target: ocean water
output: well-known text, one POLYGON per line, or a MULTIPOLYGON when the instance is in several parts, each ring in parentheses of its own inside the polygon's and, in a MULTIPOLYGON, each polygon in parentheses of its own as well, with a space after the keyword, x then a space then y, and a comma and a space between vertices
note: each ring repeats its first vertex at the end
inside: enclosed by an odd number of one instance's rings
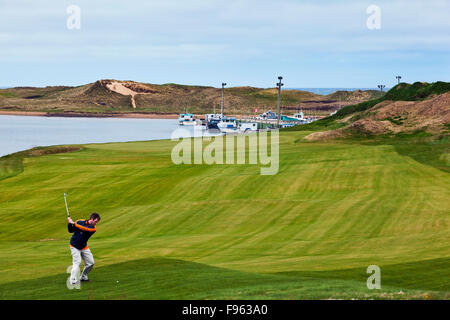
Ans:
MULTIPOLYGON (((114 142, 141 141, 165 139, 194 136, 194 126, 190 126, 180 127, 176 119, 134 119, 112 118, 74 118, 0 115, 0 157, 5 155, 39 146, 47 146, 69 144, 80 144, 114 142)), ((207 131, 201 130, 201 126, 195 126, 198 130, 198 135, 210 135, 207 131)))
MULTIPOLYGON (((299 90, 306 91, 321 95, 327 95, 333 93, 337 91, 347 91, 366 90, 380 90, 377 88, 287 88, 284 90, 299 90)), ((386 88, 383 90, 386 91, 386 88)))

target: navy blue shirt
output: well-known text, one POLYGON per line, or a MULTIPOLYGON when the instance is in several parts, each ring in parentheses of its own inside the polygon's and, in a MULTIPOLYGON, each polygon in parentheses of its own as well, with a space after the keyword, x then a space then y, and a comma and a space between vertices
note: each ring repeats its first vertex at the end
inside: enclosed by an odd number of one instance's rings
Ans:
POLYGON ((87 242, 92 235, 96 232, 96 226, 92 226, 87 224, 87 220, 79 220, 74 224, 68 223, 68 231, 73 234, 70 241, 70 245, 80 250, 87 249, 87 242))

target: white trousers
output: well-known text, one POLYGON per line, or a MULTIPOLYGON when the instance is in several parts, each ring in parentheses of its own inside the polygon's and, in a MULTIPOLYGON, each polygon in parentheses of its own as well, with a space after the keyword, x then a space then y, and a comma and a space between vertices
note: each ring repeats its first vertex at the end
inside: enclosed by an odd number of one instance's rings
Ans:
POLYGON ((73 258, 73 264, 71 274, 70 281, 74 282, 79 280, 78 276, 80 272, 81 259, 83 259, 84 263, 85 266, 81 275, 81 278, 87 277, 87 275, 93 267, 94 265, 94 259, 92 254, 89 248, 84 250, 78 250, 77 248, 71 247, 70 246, 72 256, 73 258))

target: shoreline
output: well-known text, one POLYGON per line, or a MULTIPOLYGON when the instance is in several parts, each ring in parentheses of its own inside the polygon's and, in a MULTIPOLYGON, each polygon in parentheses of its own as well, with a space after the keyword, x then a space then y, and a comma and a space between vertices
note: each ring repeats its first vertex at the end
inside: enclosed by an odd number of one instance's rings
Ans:
POLYGON ((150 119, 178 119, 179 115, 177 114, 169 114, 147 113, 100 113, 78 112, 48 112, 26 111, 0 111, 0 115, 26 116, 31 116, 54 117, 72 117, 95 118, 127 118, 150 119))

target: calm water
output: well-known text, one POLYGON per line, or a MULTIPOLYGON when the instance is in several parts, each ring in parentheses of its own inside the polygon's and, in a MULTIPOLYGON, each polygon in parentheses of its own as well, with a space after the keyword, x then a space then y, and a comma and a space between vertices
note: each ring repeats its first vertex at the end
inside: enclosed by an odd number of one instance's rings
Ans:
MULTIPOLYGON (((139 141, 165 139, 170 139, 172 134, 175 130, 180 128, 176 119, 129 119, 107 118, 75 118, 53 117, 15 116, 0 115, 0 157, 12 153, 32 148, 38 146, 45 146, 67 144, 79 144, 113 142, 139 141)), ((194 126, 187 126, 181 128, 187 131, 177 133, 177 137, 186 136, 192 136, 194 132, 194 126)))

